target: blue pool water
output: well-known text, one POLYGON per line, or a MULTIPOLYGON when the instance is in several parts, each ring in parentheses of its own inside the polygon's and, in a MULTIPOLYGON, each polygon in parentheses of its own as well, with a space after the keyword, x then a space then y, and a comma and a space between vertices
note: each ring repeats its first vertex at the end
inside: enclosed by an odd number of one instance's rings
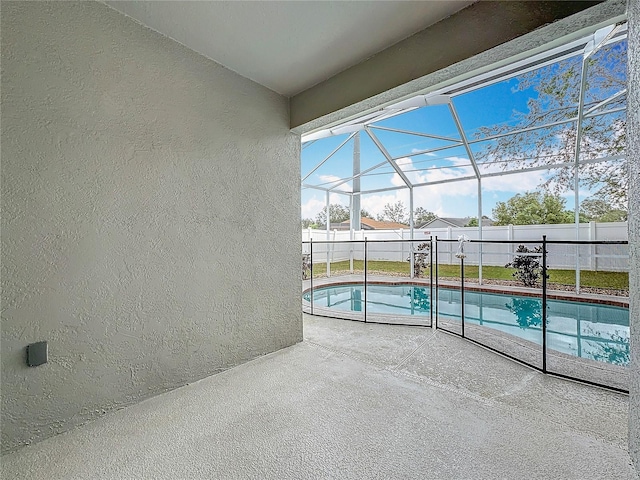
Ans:
MULTIPOLYGON (((547 300, 547 342, 549 348, 564 353, 618 365, 626 366, 630 361, 629 338, 629 309, 614 306, 555 300, 547 300)), ((540 298, 466 291, 464 296, 465 310, 465 324, 483 325, 536 343, 541 344, 542 303, 540 298)), ((407 285, 367 285, 367 312, 373 313, 430 316, 430 288, 407 285)), ((346 311, 363 311, 363 284, 355 284, 313 289, 314 306, 346 311)), ((460 322, 460 291, 440 288, 438 298, 439 318, 460 322)), ((305 300, 310 301, 310 293, 302 295, 305 300)))

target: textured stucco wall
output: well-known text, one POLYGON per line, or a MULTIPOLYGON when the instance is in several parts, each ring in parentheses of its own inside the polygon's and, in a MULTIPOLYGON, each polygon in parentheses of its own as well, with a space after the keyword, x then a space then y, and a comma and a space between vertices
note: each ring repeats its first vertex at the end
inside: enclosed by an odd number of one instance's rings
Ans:
POLYGON ((114 409, 220 371, 301 340, 299 244, 299 139, 289 132, 288 100, 155 33, 98 2, 2 2, 2 450, 49 436, 114 409), (25 345, 39 340, 49 340, 50 363, 33 369, 25 366, 25 345))
POLYGON ((628 41, 627 145, 627 158, 629 166, 629 217, 630 267, 630 311, 631 345, 630 405, 629 418, 629 448, 631 456, 640 474, 640 0, 629 0, 628 9, 628 20, 629 24, 628 41))

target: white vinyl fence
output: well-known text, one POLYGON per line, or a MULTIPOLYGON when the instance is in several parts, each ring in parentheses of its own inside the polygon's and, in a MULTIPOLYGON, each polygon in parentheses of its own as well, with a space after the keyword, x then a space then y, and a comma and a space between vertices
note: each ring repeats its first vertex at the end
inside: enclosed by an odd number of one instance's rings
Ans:
MULTIPOLYGON (((628 241, 627 222, 605 223, 590 222, 579 225, 579 234, 577 238, 575 224, 482 227, 482 240, 501 241, 518 241, 532 248, 540 244, 545 234, 548 241, 628 241)), ((340 242, 352 240, 410 240, 410 230, 384 230, 330 231, 328 238, 326 230, 303 229, 302 242, 313 240, 313 262, 318 263, 351 260, 362 260, 364 255, 363 244, 335 243, 321 243, 327 240, 340 242)), ((612 271, 628 271, 628 245, 594 245, 548 244, 548 267, 574 269, 579 264, 579 270, 612 271)), ((466 264, 477 265, 481 252, 483 265, 503 266, 511 260, 519 244, 465 243, 466 264)), ((407 261, 410 255, 410 243, 368 243, 367 260, 407 261)), ((430 237, 457 240, 462 234, 473 240, 479 239, 478 227, 444 228, 414 230, 414 239, 428 241, 430 237)), ((456 253, 458 242, 441 242, 438 246, 439 263, 457 264, 456 253)), ((303 244, 303 253, 309 253, 309 244, 303 244)), ((414 242, 415 250, 420 242, 414 242)))

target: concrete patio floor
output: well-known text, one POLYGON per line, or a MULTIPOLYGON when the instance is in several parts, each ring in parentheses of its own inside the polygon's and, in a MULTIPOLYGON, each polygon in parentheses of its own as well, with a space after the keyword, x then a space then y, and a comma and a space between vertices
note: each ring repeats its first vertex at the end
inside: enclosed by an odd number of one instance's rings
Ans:
POLYGON ((427 328, 367 324, 305 315, 305 342, 119 411, 72 431, 2 456, 2 478, 58 479, 131 478, 258 478, 262 479, 353 478, 475 478, 608 478, 625 479, 636 478, 626 449, 628 396, 546 376, 453 336, 427 328))

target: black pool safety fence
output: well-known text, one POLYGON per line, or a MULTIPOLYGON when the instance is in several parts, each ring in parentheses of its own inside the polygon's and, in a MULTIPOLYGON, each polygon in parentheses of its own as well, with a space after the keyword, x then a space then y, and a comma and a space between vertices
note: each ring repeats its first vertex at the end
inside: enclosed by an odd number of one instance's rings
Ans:
POLYGON ((628 394, 630 350, 629 345, 628 281, 628 241, 570 241, 548 240, 545 235, 539 240, 476 240, 461 236, 456 240, 433 237, 417 240, 363 240, 343 241, 313 240, 302 243, 303 311, 315 315, 366 322, 435 328, 460 337, 542 372, 628 394))

